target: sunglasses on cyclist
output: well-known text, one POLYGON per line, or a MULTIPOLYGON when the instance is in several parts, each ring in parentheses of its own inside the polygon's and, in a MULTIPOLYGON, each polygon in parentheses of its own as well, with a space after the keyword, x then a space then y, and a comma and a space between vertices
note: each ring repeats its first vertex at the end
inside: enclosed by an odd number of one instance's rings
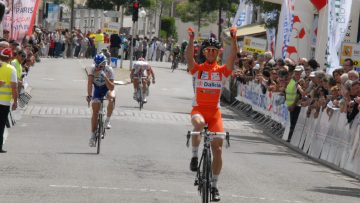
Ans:
POLYGON ((104 66, 106 65, 96 65, 96 68, 101 68, 101 69, 106 67, 104 66))
POLYGON ((219 49, 215 48, 207 48, 204 50, 206 53, 213 52, 214 53, 219 51, 219 49))

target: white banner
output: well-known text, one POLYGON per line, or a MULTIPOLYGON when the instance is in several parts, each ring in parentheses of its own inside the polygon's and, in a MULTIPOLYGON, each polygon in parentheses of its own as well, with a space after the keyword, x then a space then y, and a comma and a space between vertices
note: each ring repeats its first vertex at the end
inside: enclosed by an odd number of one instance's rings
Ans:
POLYGON ((333 70, 335 70, 340 64, 338 52, 340 49, 341 44, 347 31, 347 27, 349 22, 351 11, 352 0, 334 0, 328 2, 328 22, 327 26, 328 34, 328 38, 326 54, 326 59, 327 73, 332 75, 333 70))
MULTIPOLYGON (((5 16, 3 21, 4 31, 5 29, 9 31, 10 31, 10 37, 18 41, 21 41, 25 35, 31 35, 36 15, 35 15, 38 9, 39 1, 40 0, 14 0, 13 6, 10 10, 10 12, 6 15, 5 16)), ((9 6, 11 2, 12 3, 13 2, 9 1, 9 6)))
POLYGON ((284 58, 286 57, 288 45, 290 41, 293 26, 294 14, 294 8, 295 0, 283 0, 280 17, 283 18, 283 21, 281 25, 281 29, 278 29, 284 31, 278 33, 282 42, 282 49, 281 47, 282 58, 284 58))
POLYGON ((253 13, 253 5, 251 4, 246 4, 246 0, 240 0, 240 1, 237 12, 235 16, 233 21, 233 25, 232 26, 240 27, 246 25, 251 24, 253 13))
POLYGON ((267 38, 267 42, 268 46, 267 50, 272 52, 272 53, 274 57, 275 52, 276 36, 276 31, 275 27, 273 28, 267 28, 266 32, 267 38))

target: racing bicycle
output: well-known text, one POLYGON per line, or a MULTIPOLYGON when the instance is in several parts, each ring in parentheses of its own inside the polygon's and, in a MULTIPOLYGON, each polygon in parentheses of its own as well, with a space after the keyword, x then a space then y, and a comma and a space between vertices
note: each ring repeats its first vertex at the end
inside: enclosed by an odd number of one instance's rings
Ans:
POLYGON ((175 56, 172 62, 172 67, 171 65, 172 72, 176 69, 177 69, 179 64, 180 58, 179 54, 175 56))
POLYGON ((134 79, 138 79, 138 84, 136 96, 137 103, 138 101, 140 112, 141 110, 142 109, 145 102, 144 101, 145 96, 146 92, 143 91, 143 85, 144 81, 142 81, 148 78, 146 77, 134 77, 134 79))
POLYGON ((208 127, 206 126, 202 132, 194 132, 188 131, 187 135, 187 139, 186 146, 189 147, 189 141, 191 136, 197 135, 201 135, 204 139, 204 144, 202 153, 197 169, 196 177, 195 179, 194 186, 197 186, 200 194, 202 198, 202 203, 207 203, 210 201, 212 201, 210 193, 212 176, 212 172, 211 168, 212 164, 211 151, 211 143, 214 138, 224 138, 225 136, 226 142, 226 148, 230 147, 230 136, 228 132, 212 132, 208 131, 208 127))

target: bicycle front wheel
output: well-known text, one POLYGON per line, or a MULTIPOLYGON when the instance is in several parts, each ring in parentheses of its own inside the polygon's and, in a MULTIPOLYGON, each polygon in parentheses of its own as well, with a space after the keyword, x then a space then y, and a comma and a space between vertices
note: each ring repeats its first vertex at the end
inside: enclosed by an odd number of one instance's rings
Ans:
POLYGON ((100 152, 101 140, 103 138, 101 138, 103 130, 102 117, 103 116, 99 115, 98 124, 97 132, 96 136, 97 142, 97 154, 101 153, 100 152))
POLYGON ((208 164, 210 163, 209 156, 208 152, 204 154, 203 166, 202 181, 202 186, 201 190, 202 198, 202 203, 208 203, 210 199, 210 167, 212 167, 208 164))

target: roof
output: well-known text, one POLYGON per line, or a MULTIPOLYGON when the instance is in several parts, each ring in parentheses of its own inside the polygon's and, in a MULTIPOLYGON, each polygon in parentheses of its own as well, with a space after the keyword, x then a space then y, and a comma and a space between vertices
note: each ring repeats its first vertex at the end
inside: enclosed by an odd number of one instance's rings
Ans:
MULTIPOLYGON (((265 24, 251 24, 249 25, 248 25, 240 27, 237 28, 237 37, 239 37, 244 36, 258 34, 267 32, 266 31, 265 24)), ((230 37, 229 28, 228 28, 223 31, 223 33, 228 37, 230 37)))

